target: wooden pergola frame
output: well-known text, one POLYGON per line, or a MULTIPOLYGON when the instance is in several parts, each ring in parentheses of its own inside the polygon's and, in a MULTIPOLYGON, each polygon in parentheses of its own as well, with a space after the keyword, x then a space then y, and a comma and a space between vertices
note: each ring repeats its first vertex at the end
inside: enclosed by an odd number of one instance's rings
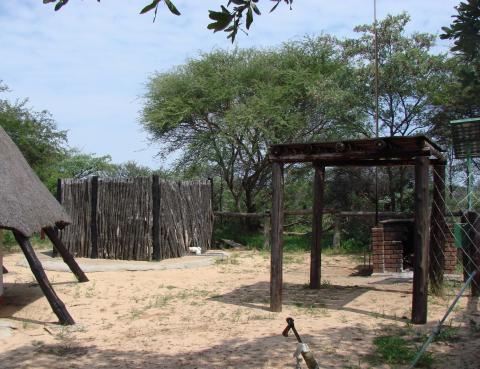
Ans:
MULTIPOLYGON (((414 271, 412 307, 412 323, 423 324, 427 322, 427 308, 429 268, 429 255, 442 259, 443 240, 433 236, 430 244, 430 232, 439 232, 444 220, 445 209, 442 201, 437 202, 440 206, 432 207, 431 227, 429 223, 429 166, 434 166, 434 197, 444 197, 445 166, 446 161, 442 154, 443 150, 424 135, 412 137, 386 137, 371 139, 349 140, 329 142, 271 145, 268 157, 272 166, 272 185, 273 189, 271 219, 271 259, 270 304, 271 311, 278 312, 282 311, 283 267, 283 227, 284 223, 283 192, 284 183, 283 176, 283 167, 285 163, 312 163, 315 171, 310 272, 310 288, 319 289, 321 285, 321 250, 322 228, 325 167, 342 166, 364 167, 387 166, 415 166, 415 176, 414 271)), ((430 278, 441 278, 443 271, 442 265, 431 263, 430 278)))

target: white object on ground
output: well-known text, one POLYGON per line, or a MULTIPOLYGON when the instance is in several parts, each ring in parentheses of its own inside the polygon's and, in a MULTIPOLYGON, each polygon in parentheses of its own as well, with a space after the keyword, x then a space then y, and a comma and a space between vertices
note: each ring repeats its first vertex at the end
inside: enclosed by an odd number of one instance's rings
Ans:
POLYGON ((189 247, 189 251, 196 254, 197 255, 201 255, 201 247, 189 247))
POLYGON ((302 360, 302 353, 308 352, 310 351, 308 345, 304 343, 298 343, 297 346, 296 350, 293 355, 295 357, 296 361, 296 369, 300 369, 303 367, 301 366, 302 360))

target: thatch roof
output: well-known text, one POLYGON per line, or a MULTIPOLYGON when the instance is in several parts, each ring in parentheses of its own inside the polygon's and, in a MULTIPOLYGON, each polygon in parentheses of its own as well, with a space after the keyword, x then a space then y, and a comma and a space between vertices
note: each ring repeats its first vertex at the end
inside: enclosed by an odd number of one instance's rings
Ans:
POLYGON ((70 219, 62 207, 43 184, 31 168, 18 148, 1 126, 0 129, 0 228, 13 229, 28 237, 46 227, 57 226, 62 227, 70 222, 70 219))

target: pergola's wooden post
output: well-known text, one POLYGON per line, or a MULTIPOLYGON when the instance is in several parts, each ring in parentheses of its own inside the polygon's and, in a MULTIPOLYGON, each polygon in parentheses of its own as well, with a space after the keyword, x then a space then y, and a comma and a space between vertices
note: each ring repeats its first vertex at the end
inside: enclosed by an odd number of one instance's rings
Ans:
POLYGON ((270 291, 270 309, 274 312, 282 312, 282 307, 283 269, 283 230, 284 220, 283 197, 283 163, 275 162, 272 165, 272 187, 273 191, 272 198, 271 225, 271 268, 270 291))
POLYGON ((414 265, 413 288, 412 311, 412 323, 417 324, 425 324, 427 320, 428 290, 428 268, 429 246, 429 233, 428 192, 428 180, 429 158, 425 156, 417 156, 415 159, 415 213, 414 236, 414 265))
POLYGON ((62 325, 71 325, 76 324, 67 310, 64 304, 56 294, 45 273, 42 265, 35 253, 30 243, 28 238, 19 233, 14 231, 14 235, 26 258, 34 275, 49 303, 53 311, 57 316, 62 325))
POLYGON ((477 212, 477 216, 474 223, 472 228, 473 232, 473 253, 472 257, 473 263, 473 269, 476 270, 476 274, 472 282, 471 287, 471 296, 476 297, 480 296, 480 217, 477 212))
POLYGON ((313 208, 312 231, 311 261, 310 270, 310 288, 315 289, 319 289, 321 285, 321 253, 322 249, 321 245, 323 228, 322 227, 324 200, 324 187, 325 167, 318 163, 314 163, 315 172, 314 183, 314 201, 313 208))
POLYGON ((79 282, 88 282, 89 280, 72 255, 67 249, 64 244, 59 237, 55 229, 51 227, 46 227, 48 228, 44 228, 44 231, 52 243, 55 250, 59 252, 63 259, 63 260, 69 267, 72 272, 76 277, 79 282))
POLYGON ((445 218, 445 184, 446 168, 444 164, 433 166, 433 199, 431 209, 430 244, 430 252, 429 275, 433 288, 439 288, 443 282, 445 263, 445 256, 444 256, 446 227, 445 218))

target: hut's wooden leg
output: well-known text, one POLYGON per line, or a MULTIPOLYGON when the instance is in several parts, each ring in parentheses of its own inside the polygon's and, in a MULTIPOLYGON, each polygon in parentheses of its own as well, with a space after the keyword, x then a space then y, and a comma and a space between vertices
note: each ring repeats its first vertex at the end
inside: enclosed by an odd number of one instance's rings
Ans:
POLYGON ((71 325, 75 324, 73 318, 71 317, 64 304, 56 294, 45 273, 42 265, 35 253, 30 243, 28 238, 17 232, 13 233, 26 258, 35 277, 47 299, 53 311, 57 316, 62 325, 71 325))
POLYGON ((429 246, 429 229, 428 196, 429 192, 428 177, 429 159, 425 156, 415 157, 415 202, 414 247, 414 265, 413 288, 412 311, 412 323, 417 324, 425 324, 427 320, 428 292, 428 268, 429 246))
POLYGON ((63 261, 68 265, 70 269, 77 278, 78 282, 88 282, 89 280, 83 271, 77 263, 58 236, 57 232, 51 227, 43 229, 45 233, 51 241, 55 248, 62 257, 63 261))

